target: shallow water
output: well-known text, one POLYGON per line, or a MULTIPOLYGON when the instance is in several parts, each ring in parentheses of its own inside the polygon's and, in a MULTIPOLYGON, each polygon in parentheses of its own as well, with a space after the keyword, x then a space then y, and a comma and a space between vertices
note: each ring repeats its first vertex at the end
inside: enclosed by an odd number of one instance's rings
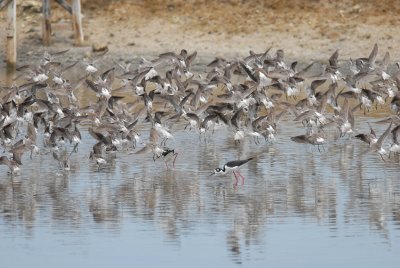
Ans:
POLYGON ((285 128, 273 144, 245 142, 237 149, 227 136, 232 135, 226 130, 217 130, 206 143, 187 131, 178 131, 169 146, 178 150, 179 154, 175 169, 166 170, 162 161, 153 161, 151 154, 138 155, 128 151, 118 152, 111 166, 97 170, 97 165, 87 159, 92 140, 85 131, 83 141, 78 153, 71 156, 71 170, 63 173, 49 155, 36 155, 32 161, 26 159, 20 175, 12 177, 6 175, 6 168, 1 166, 0 193, 0 255, 6 267, 25 267, 29 265, 36 267, 99 267, 143 265, 172 267, 241 264, 247 267, 260 267, 270 263, 277 267, 306 267, 315 264, 326 267, 337 267, 338 265, 372 267, 382 264, 387 267, 398 265, 400 245, 400 187, 398 162, 384 162, 375 154, 360 155, 364 148, 358 142, 347 140, 324 146, 320 153, 316 148, 287 141, 298 129, 285 128), (207 177, 213 168, 229 160, 257 156, 241 170, 246 179, 244 185, 234 186, 234 179, 229 176, 207 177))
MULTIPOLYGON (((233 132, 224 128, 208 134, 205 142, 196 131, 184 130, 183 123, 174 127, 174 138, 166 144, 179 152, 175 168, 167 171, 162 160, 153 161, 152 154, 134 154, 138 150, 119 150, 108 166, 99 169, 95 163, 89 160, 89 152, 95 142, 84 129, 79 152, 71 154, 71 171, 61 171, 57 163, 45 150, 29 159, 29 153, 24 155, 21 173, 15 176, 7 176, 7 167, 0 165, 0 256, 4 267, 122 267, 187 267, 224 266, 263 267, 267 265, 275 267, 378 267, 397 267, 400 260, 400 192, 399 158, 394 157, 384 161, 376 154, 366 151, 366 145, 350 137, 345 137, 328 143, 320 148, 292 142, 290 137, 304 133, 302 126, 286 118, 281 124, 275 142, 255 144, 250 138, 238 145, 233 142, 233 132), (214 168, 230 160, 243 159, 252 156, 256 158, 240 169, 246 179, 243 185, 234 185, 235 179, 231 176, 208 176, 214 168)), ((360 132, 369 130, 366 122, 377 121, 358 114, 355 125, 360 132)), ((147 140, 149 126, 144 123, 140 126, 142 139, 147 140)), ((387 126, 374 125, 378 136, 387 126)), ((67 152, 72 146, 66 145, 67 152)))

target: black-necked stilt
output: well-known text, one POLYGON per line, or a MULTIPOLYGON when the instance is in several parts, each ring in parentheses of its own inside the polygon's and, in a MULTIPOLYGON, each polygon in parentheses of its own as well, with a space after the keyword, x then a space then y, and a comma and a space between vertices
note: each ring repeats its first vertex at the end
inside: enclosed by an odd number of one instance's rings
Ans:
POLYGON ((163 158, 164 160, 165 165, 168 171, 169 167, 168 164, 173 158, 173 166, 175 169, 175 162, 178 155, 178 152, 174 152, 176 151, 173 149, 165 148, 158 154, 154 152, 153 159, 154 161, 159 158, 163 158))
POLYGON ((238 181, 237 174, 242 178, 242 184, 244 184, 244 177, 240 174, 239 169, 240 167, 248 162, 254 158, 252 157, 245 160, 236 160, 227 162, 222 168, 216 168, 213 173, 212 173, 208 176, 211 176, 215 174, 225 174, 231 171, 232 171, 235 177, 235 185, 237 185, 238 181))

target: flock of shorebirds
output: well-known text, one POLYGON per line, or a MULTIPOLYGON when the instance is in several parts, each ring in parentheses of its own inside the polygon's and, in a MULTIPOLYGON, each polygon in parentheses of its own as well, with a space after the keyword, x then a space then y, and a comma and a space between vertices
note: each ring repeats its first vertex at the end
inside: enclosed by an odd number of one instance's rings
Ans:
MULTIPOLYGON (((8 166, 10 174, 17 174, 22 164, 24 154, 28 152, 33 159, 37 153, 46 153, 52 156, 61 169, 68 170, 70 157, 78 151, 81 141, 81 130, 88 131, 93 139, 89 157, 99 168, 108 164, 109 156, 119 150, 130 150, 138 154, 153 154, 153 159, 164 159, 167 170, 171 161, 175 164, 177 151, 166 146, 178 128, 198 132, 202 140, 212 138, 213 130, 221 126, 229 129, 233 140, 238 143, 245 139, 257 143, 274 141, 283 115, 286 121, 296 121, 305 128, 303 134, 290 138, 294 142, 320 146, 327 142, 326 128, 337 131, 337 139, 346 136, 355 137, 366 143, 366 148, 378 154, 385 161, 393 154, 400 154, 400 147, 398 135, 400 126, 400 65, 396 64, 392 72, 388 71, 390 57, 388 51, 382 58, 377 59, 378 47, 376 43, 368 57, 339 61, 339 51, 335 51, 326 64, 312 62, 300 70, 296 61, 290 63, 284 59, 284 51, 279 49, 274 54, 269 49, 262 53, 251 53, 243 59, 228 60, 218 57, 202 68, 203 72, 194 73, 192 66, 197 54, 181 50, 179 54, 172 52, 164 53, 152 60, 142 58, 138 67, 134 68, 129 64, 115 62, 115 66, 105 71, 100 71, 96 61, 83 60, 67 65, 59 61, 67 51, 51 54, 46 52, 37 66, 28 65, 17 68, 17 76, 13 86, 2 86, 2 96, 0 106, 0 139, 3 152, 0 163, 8 166), (360 110, 367 113, 373 109, 384 109, 385 104, 391 105, 386 117, 378 123, 387 124, 385 132, 378 137, 371 125, 369 133, 358 133, 355 127, 355 113, 360 110), (76 96, 77 90, 88 90, 94 93, 90 104, 83 106, 76 96), (72 83, 65 76, 72 71, 82 76, 72 83), (138 133, 148 128, 148 138, 138 133)), ((233 171, 237 182, 237 168, 252 159, 230 161, 222 167, 214 170, 213 174, 233 171)))

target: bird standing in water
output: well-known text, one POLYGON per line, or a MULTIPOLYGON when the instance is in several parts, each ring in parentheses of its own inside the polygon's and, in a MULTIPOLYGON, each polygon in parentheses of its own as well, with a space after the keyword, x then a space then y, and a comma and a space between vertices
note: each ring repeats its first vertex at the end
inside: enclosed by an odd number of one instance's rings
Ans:
POLYGON ((210 174, 210 177, 211 176, 215 174, 226 174, 231 171, 232 171, 235 177, 235 184, 236 186, 238 182, 238 178, 237 175, 239 175, 242 179, 242 186, 244 183, 244 178, 241 174, 239 170, 240 167, 248 162, 254 158, 252 157, 245 160, 238 160, 230 161, 225 164, 224 164, 222 168, 216 168, 213 173, 210 174))
POLYGON ((6 156, 1 156, 0 159, 0 165, 7 165, 9 169, 9 174, 14 175, 14 174, 18 174, 20 170, 19 166, 20 164, 16 161, 12 159, 8 159, 8 157, 6 156))
POLYGON ((160 154, 158 154, 154 153, 153 158, 154 161, 159 158, 163 158, 164 160, 165 165, 168 171, 169 167, 168 164, 172 159, 173 157, 173 166, 175 169, 175 162, 178 155, 178 152, 174 152, 176 151, 174 149, 164 148, 163 150, 162 148, 162 153, 160 150, 160 154))

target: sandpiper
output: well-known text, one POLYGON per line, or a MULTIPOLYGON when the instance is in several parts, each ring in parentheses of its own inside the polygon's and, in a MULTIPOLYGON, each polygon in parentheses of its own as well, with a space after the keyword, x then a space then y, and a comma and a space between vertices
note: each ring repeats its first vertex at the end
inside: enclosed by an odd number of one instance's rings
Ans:
POLYGON ((19 165, 15 160, 11 159, 11 160, 6 156, 1 156, 0 159, 0 165, 7 165, 9 169, 9 174, 13 175, 14 174, 18 174, 20 170, 19 165))

